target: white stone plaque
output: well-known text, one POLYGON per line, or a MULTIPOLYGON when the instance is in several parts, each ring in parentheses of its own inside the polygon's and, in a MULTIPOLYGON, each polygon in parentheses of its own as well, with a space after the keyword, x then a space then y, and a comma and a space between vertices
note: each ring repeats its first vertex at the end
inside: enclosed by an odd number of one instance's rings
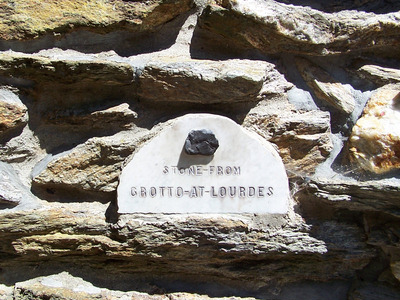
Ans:
POLYGON ((288 211, 289 193, 288 180, 282 160, 274 148, 266 141, 256 134, 247 131, 231 120, 225 117, 207 114, 190 114, 178 118, 138 151, 122 171, 118 188, 118 201, 119 213, 273 213, 284 214, 288 211), (185 143, 191 131, 201 131, 214 134, 219 145, 214 154, 203 155, 199 154, 188 154, 185 148, 185 143))

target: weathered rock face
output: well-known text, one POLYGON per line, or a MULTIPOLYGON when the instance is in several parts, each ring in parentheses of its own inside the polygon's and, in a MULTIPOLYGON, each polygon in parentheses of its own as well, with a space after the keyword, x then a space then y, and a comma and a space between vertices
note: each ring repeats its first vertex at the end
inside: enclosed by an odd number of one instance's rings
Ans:
POLYGON ((144 30, 153 29, 159 25, 169 21, 178 15, 190 9, 192 1, 188 0, 176 1, 164 1, 160 0, 143 2, 118 0, 110 1, 51 1, 47 3, 43 3, 36 1, 16 1, 10 2, 3 0, 0 3, 2 7, 0 18, 0 39, 9 40, 36 38, 46 33, 59 34, 78 29, 83 28, 94 30, 100 32, 106 32, 111 30, 111 28, 120 25, 122 29, 135 30, 144 30))
POLYGON ((0 70, 3 75, 16 77, 20 77, 31 80, 38 83, 47 82, 55 82, 67 84, 80 83, 83 81, 105 81, 109 84, 121 85, 131 83, 134 78, 134 71, 130 65, 126 64, 94 59, 89 56, 86 60, 66 59, 54 59, 40 55, 30 55, 12 52, 3 52, 0 56, 0 70))
POLYGON ((228 299, 233 300, 251 300, 256 298, 229 297, 217 298, 211 298, 205 295, 201 295, 185 293, 173 293, 161 295, 153 295, 145 293, 112 291, 102 288, 96 287, 80 278, 76 278, 65 272, 59 274, 35 279, 20 283, 16 287, 15 292, 7 291, 11 298, 13 295, 16 299, 20 299, 30 297, 30 299, 40 298, 56 298, 62 300, 70 299, 71 295, 73 295, 74 299, 104 299, 115 300, 119 299, 142 300, 177 300, 181 299, 196 300, 207 300, 211 299, 218 300, 228 299))
MULTIPOLYGON (((306 188, 301 190, 296 196, 303 211, 303 216, 307 219, 319 214, 318 220, 314 220, 314 231, 327 230, 326 226, 323 220, 327 219, 334 220, 351 218, 356 217, 351 212, 362 212, 363 222, 367 229, 365 233, 366 244, 375 246, 378 251, 382 251, 391 254, 388 256, 379 258, 380 262, 372 263, 362 271, 362 278, 371 278, 373 275, 384 283, 393 282, 396 286, 398 283, 396 266, 398 265, 399 257, 399 243, 396 237, 399 227, 398 217, 399 213, 400 202, 398 197, 399 187, 398 183, 378 183, 373 181, 357 182, 352 182, 340 180, 322 180, 318 181, 311 181, 306 188), (375 268, 379 268, 378 274, 372 275, 370 268, 375 268), (387 222, 385 228, 380 227, 381 222, 387 222), (385 210, 384 217, 384 221, 382 215, 385 210)), ((393 295, 395 299, 399 297, 398 291, 393 290, 385 284, 379 285, 373 288, 367 284, 361 284, 354 292, 355 296, 359 299, 372 299, 373 295, 381 293, 391 295, 386 298, 388 299, 393 295)))
POLYGON ((400 87, 388 85, 378 90, 371 98, 368 102, 361 117, 353 128, 353 131, 349 141, 350 158, 358 166, 365 170, 380 174, 400 169, 400 133, 398 123, 400 115, 400 87))
POLYGON ((30 192, 27 187, 25 187, 19 179, 15 171, 10 165, 0 162, 0 207, 13 207, 18 205, 23 206, 31 206, 36 204, 36 200, 34 196, 30 192))
POLYGON ((352 95, 350 90, 345 88, 344 86, 337 82, 328 74, 320 68, 314 65, 310 62, 304 59, 297 59, 296 62, 301 74, 306 82, 310 87, 313 91, 317 97, 325 101, 330 105, 347 114, 352 113, 355 107, 355 101, 352 95))
POLYGON ((74 111, 70 112, 60 111, 55 112, 46 116, 48 123, 55 124, 67 124, 91 127, 91 128, 100 129, 110 126, 120 127, 121 129, 125 128, 129 128, 138 116, 136 112, 132 111, 127 103, 124 103, 119 105, 102 110, 96 111, 89 113, 81 113, 74 111))
POLYGON ((307 5, 313 8, 326 12, 338 12, 344 10, 357 10, 370 12, 381 13, 394 12, 400 9, 399 3, 393 0, 390 0, 384 3, 374 0, 364 0, 360 1, 356 0, 334 0, 327 2, 322 3, 317 0, 310 0, 306 1, 302 0, 284 0, 280 2, 289 4, 300 5, 307 5))
MULTIPOLYGON (((24 228, 12 234, 19 237, 9 244, 10 233, 5 235, 2 251, 8 255, 14 254, 16 258, 3 265, 6 269, 16 264, 22 270, 26 267, 25 263, 35 257, 45 263, 50 259, 56 268, 73 263, 68 268, 78 263, 84 269, 103 264, 108 273, 108 284, 120 286, 126 280, 131 281, 135 273, 141 276, 166 276, 166 280, 174 280, 176 274, 183 272, 195 282, 200 282, 209 276, 218 282, 218 277, 222 278, 222 283, 234 285, 238 283, 257 294, 257 290, 264 285, 256 278, 261 276, 264 280, 277 280, 288 283, 304 280, 328 279, 336 276, 330 272, 333 264, 342 277, 352 276, 354 269, 353 264, 359 269, 366 265, 374 253, 365 248, 361 242, 357 227, 347 228, 331 221, 331 225, 327 224, 320 230, 336 230, 335 237, 330 240, 329 247, 331 251, 328 261, 319 259, 327 250, 325 243, 307 234, 309 228, 302 225, 300 218, 287 219, 277 216, 239 216, 235 215, 215 216, 149 215, 146 219, 139 215, 121 218, 117 224, 107 224, 101 216, 104 208, 97 204, 86 205, 87 214, 80 213, 84 206, 56 206, 49 210, 45 210, 15 214, 3 214, 0 224, 2 232, 8 232, 12 228, 18 228, 23 224, 24 228), (112 259, 127 272, 127 278, 106 261, 112 259), (318 264, 317 272, 311 274, 304 271, 310 268, 310 264, 318 264), (302 257, 303 262, 289 263, 296 258, 302 257), (353 251, 355 247, 364 251, 353 251), (281 268, 288 263, 288 268, 281 268), (254 264, 251 269, 247 264, 254 264), (92 228, 88 232, 85 228, 92 228)), ((100 280, 102 276, 91 274, 100 280)))
POLYGON ((399 12, 380 15, 361 13, 355 14, 350 11, 344 11, 333 14, 326 13, 306 7, 283 4, 277 1, 270 0, 266 1, 254 0, 240 0, 236 1, 215 1, 215 5, 211 5, 205 9, 200 19, 199 38, 198 43, 209 45, 213 51, 218 51, 220 47, 229 52, 231 47, 240 51, 252 49, 256 49, 265 54, 278 54, 284 52, 299 54, 323 55, 353 51, 372 51, 398 46, 398 39, 395 32, 399 25, 399 12))
POLYGON ((304 112, 296 111, 284 98, 274 102, 263 103, 249 112, 244 121, 243 126, 253 130, 271 142, 277 145, 280 154, 288 171, 292 173, 307 175, 314 173, 316 167, 321 163, 326 160, 332 148, 330 136, 330 118, 328 113, 319 111, 304 112))
POLYGON ((400 81, 400 71, 399 69, 387 68, 375 65, 364 65, 358 69, 358 71, 361 76, 366 78, 380 85, 382 85, 394 83, 399 83, 400 81))
MULTIPOLYGON (((118 183, 118 179, 121 168, 124 161, 129 156, 148 138, 143 134, 127 132, 108 137, 100 138, 92 138, 85 143, 78 146, 72 150, 58 155, 48 161, 46 159, 38 164, 34 170, 33 177, 33 184, 35 188, 41 187, 46 190, 48 197, 56 199, 72 193, 76 191, 103 192, 107 194, 115 191, 118 183), (129 134, 135 134, 135 139, 130 139, 129 134)), ((97 196, 94 201, 97 197, 98 201, 102 197, 97 196)), ((85 201, 91 201, 91 199, 85 199, 85 201)))
MULTIPOLYGON (((0 299, 234 299, 387 300, 400 299, 400 261, 399 144, 399 47, 400 5, 397 1, 351 0, 318 1, 314 0, 198 0, 10 1, 0 0, 0 299), (252 137, 269 141, 279 154, 289 178, 290 198, 283 214, 196 214, 118 213, 117 188, 122 168, 134 160, 133 155, 180 117, 188 113, 223 114, 247 130, 252 137)), ((254 148, 243 142, 239 153, 245 162, 249 160, 262 171, 275 176, 276 166, 260 168, 262 158, 254 157, 254 148)), ((181 142, 169 137, 165 152, 170 144, 182 146, 182 153, 176 163, 177 170, 183 156, 185 140, 191 130, 208 132, 206 126, 189 129, 181 142)), ((148 154, 161 169, 160 156, 148 154)), ((210 150, 201 158, 205 161, 213 158, 210 150)), ((227 187, 234 181, 229 177, 224 178, 227 187)), ((176 200, 172 195, 166 205, 176 200)), ((184 181, 176 179, 177 186, 184 181)))
POLYGON ((139 94, 144 100, 176 102, 176 101, 202 103, 224 103, 257 101, 261 93, 266 94, 281 93, 292 86, 285 79, 281 77, 272 64, 260 61, 238 60, 228 60, 223 62, 190 60, 188 61, 159 61, 153 62, 146 66, 139 76, 140 87, 139 94), (218 90, 213 87, 218 85, 218 90), (269 87, 262 90, 263 86, 269 87))
POLYGON ((4 135, 8 131, 22 126, 26 124, 28 119, 26 106, 21 102, 17 96, 10 91, 2 89, 0 92, 0 135, 4 135))

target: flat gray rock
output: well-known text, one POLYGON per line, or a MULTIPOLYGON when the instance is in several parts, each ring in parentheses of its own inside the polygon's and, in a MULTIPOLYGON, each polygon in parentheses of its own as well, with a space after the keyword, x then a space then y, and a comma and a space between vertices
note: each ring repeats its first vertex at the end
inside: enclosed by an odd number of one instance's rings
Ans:
POLYGON ((35 198, 30 192, 27 187, 23 185, 17 175, 12 166, 2 162, 0 162, 0 209, 3 206, 7 208, 14 207, 21 204, 32 204, 36 202, 35 198))

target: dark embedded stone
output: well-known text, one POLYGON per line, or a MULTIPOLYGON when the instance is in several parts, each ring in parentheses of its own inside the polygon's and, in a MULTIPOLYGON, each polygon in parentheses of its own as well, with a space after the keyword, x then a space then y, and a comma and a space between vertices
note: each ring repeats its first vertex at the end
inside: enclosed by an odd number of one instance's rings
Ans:
POLYGON ((202 155, 209 156, 213 155, 218 148, 219 147, 219 143, 213 132, 207 129, 202 129, 200 130, 194 130, 190 131, 187 138, 185 142, 185 152, 190 155, 202 155))

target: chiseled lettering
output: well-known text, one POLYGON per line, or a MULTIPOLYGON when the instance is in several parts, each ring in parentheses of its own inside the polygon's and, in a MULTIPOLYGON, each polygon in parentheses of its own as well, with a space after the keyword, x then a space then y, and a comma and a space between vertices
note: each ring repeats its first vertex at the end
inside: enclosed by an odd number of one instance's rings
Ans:
POLYGON ((199 176, 203 175, 203 171, 202 166, 196 166, 196 175, 199 176))
POLYGON ((210 192, 211 197, 216 198, 218 196, 215 191, 215 187, 213 186, 212 185, 210 192))
POLYGON ((267 194, 268 196, 272 196, 273 194, 273 186, 272 188, 271 186, 267 188, 268 190, 267 194))
POLYGON ((254 197, 255 195, 255 188, 253 187, 249 187, 248 190, 248 196, 250 197, 254 197))
POLYGON ((198 193, 197 188, 194 186, 192 186, 191 190, 190 188, 189 197, 192 198, 197 198, 199 194, 198 193))
POLYGON ((232 173, 232 167, 228 166, 225 168, 225 174, 227 175, 231 175, 232 173))
POLYGON ((164 174, 168 174, 169 172, 169 167, 168 166, 164 166, 163 173, 164 174))
POLYGON ((160 186, 159 189, 161 197, 164 197, 165 193, 164 195, 165 189, 167 187, 163 186, 160 186))
POLYGON ((212 198, 224 198, 227 196, 231 198, 240 197, 238 198, 254 197, 263 198, 267 196, 272 196, 274 193, 274 188, 271 186, 256 186, 258 187, 250 186, 223 186, 219 187, 211 186, 209 190, 205 190, 205 186, 192 186, 185 191, 184 187, 164 186, 154 186, 147 188, 142 186, 140 187, 131 187, 130 192, 131 196, 144 198, 149 197, 155 198, 156 197, 174 197, 181 198, 186 195, 190 198, 200 198, 205 196, 205 193, 209 193, 212 198))
POLYGON ((178 167, 176 166, 171 166, 173 173, 173 174, 177 174, 178 170, 178 167))
POLYGON ((240 175, 240 166, 236 167, 237 166, 233 167, 233 175, 240 175))
POLYGON ((217 166, 217 175, 223 175, 223 167, 221 166, 217 166))
POLYGON ((200 197, 203 197, 204 193, 204 188, 206 187, 202 186, 198 186, 199 192, 200 197))
POLYGON ((258 197, 265 197, 264 192, 264 187, 263 186, 259 186, 258 189, 258 197))
POLYGON ((147 196, 146 188, 145 187, 141 187, 140 190, 140 195, 143 199, 144 198, 147 196))
POLYGON ((196 175, 196 170, 195 166, 190 166, 188 169, 188 174, 191 175, 196 175))
POLYGON ((171 197, 173 196, 173 192, 171 191, 173 191, 173 187, 171 186, 169 186, 167 187, 168 191, 168 196, 171 197))
POLYGON ((175 166, 163 166, 162 173, 166 175, 173 174, 187 175, 196 176, 202 176, 204 173, 204 171, 208 171, 206 174, 211 175, 215 174, 220 176, 225 175, 229 176, 230 175, 241 175, 241 166, 209 166, 205 170, 202 165, 193 165, 187 168, 175 166))
POLYGON ((183 196, 184 192, 182 187, 177 187, 176 190, 176 195, 179 199, 180 198, 183 196))
POLYGON ((229 196, 232 198, 236 196, 236 192, 237 190, 236 186, 229 186, 228 191, 229 196))
POLYGON ((246 191, 245 187, 241 186, 239 188, 239 197, 243 198, 246 197, 246 191))
POLYGON ((219 193, 218 193, 220 197, 224 198, 226 195, 226 188, 224 187, 220 187, 219 189, 219 193))
POLYGON ((215 166, 209 166, 209 175, 212 175, 213 174, 215 170, 215 166))

